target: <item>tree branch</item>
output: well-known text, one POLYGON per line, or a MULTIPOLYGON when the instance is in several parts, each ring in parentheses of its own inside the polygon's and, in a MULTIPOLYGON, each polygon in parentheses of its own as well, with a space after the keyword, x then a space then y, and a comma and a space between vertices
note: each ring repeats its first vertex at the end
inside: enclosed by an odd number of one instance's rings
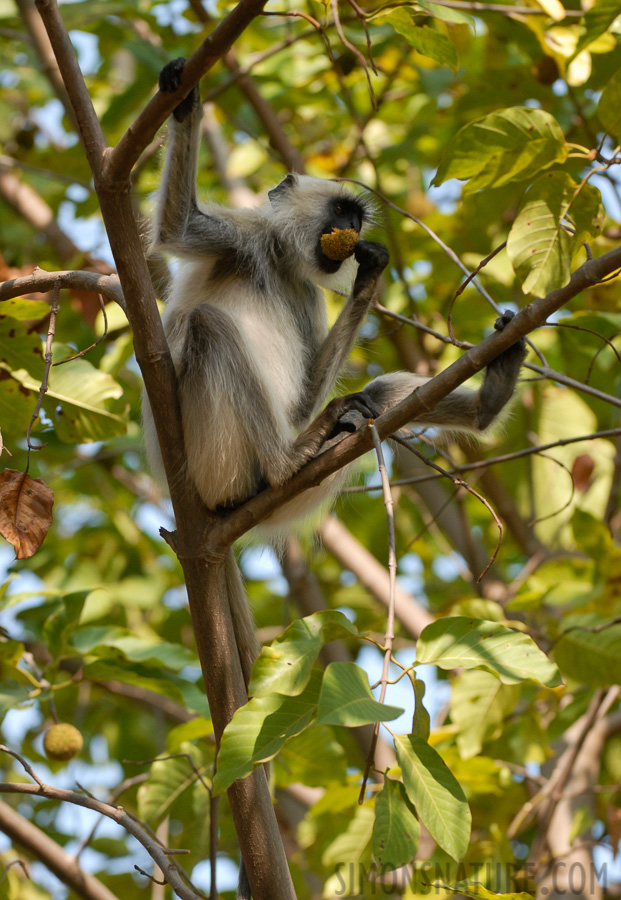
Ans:
MULTIPOLYGON (((621 248, 616 248, 596 259, 588 260, 574 272, 568 284, 543 298, 536 299, 517 313, 501 332, 495 332, 461 356, 456 362, 412 393, 409 397, 377 419, 375 424, 383 440, 424 412, 432 409, 445 396, 534 329, 544 324, 549 316, 584 290, 598 283, 621 267, 621 248)), ((308 488, 320 483, 323 479, 372 448, 372 441, 366 428, 345 439, 306 464, 299 472, 283 485, 265 490, 217 522, 210 533, 210 552, 217 554, 243 534, 258 524, 276 508, 308 488)))
MULTIPOLYGON (((182 900, 201 900, 200 896, 183 881, 177 870, 173 859, 159 843, 152 837, 121 807, 116 807, 83 794, 45 784, 40 785, 6 782, 0 784, 0 793, 8 793, 32 796, 69 803, 93 810, 111 819, 121 826, 143 846, 157 865, 162 869, 168 882, 182 900)), ((106 888, 106 894, 80 894, 90 899, 97 896, 97 900, 109 900, 110 896, 106 888)), ((54 841, 48 839, 53 846, 58 859, 63 858, 58 854, 63 852, 54 841)), ((65 877, 58 875, 68 884, 65 870, 65 877)))
POLYGON ((0 830, 13 841, 21 846, 40 861, 76 894, 86 900, 116 900, 116 896, 99 880, 81 869, 74 858, 69 854, 55 841, 49 837, 39 828, 21 815, 5 802, 0 801, 0 830))
POLYGON ((0 302, 30 293, 50 291, 59 281, 62 289, 66 288, 92 292, 101 294, 110 300, 117 302, 121 308, 125 310, 125 301, 118 276, 113 274, 107 275, 84 271, 66 271, 48 272, 38 267, 29 275, 13 279, 0 283, 0 302))
POLYGON ((205 40, 195 52, 186 62, 182 70, 179 89, 175 93, 158 91, 137 119, 130 127, 114 149, 108 154, 105 169, 105 178, 111 181, 121 180, 127 177, 139 156, 152 140, 158 130, 183 97, 187 96, 192 87, 225 55, 235 41, 262 10, 267 0, 241 0, 238 4, 205 40))

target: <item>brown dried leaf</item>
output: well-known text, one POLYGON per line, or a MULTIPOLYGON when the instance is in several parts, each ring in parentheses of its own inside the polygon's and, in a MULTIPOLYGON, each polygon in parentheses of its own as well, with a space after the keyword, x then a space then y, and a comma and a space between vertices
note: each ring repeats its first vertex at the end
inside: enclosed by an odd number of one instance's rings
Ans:
POLYGON ((6 468, 0 475, 0 534, 13 545, 18 559, 31 557, 40 547, 52 522, 53 491, 42 479, 34 479, 26 473, 6 468))
POLYGON ((582 492, 586 491, 590 484, 592 475, 595 467, 595 463, 591 456, 587 454, 583 454, 576 457, 573 464, 571 472, 576 489, 582 492))

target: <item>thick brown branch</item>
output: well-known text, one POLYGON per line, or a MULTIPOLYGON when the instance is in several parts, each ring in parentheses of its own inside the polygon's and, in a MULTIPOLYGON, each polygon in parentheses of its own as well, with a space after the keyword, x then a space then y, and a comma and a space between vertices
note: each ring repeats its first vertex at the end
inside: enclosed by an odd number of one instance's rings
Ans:
POLYGON ((13 279, 0 283, 0 302, 31 293, 50 291, 59 281, 61 288, 66 288, 92 292, 101 294, 110 300, 117 302, 125 310, 125 301, 118 276, 112 274, 104 275, 93 272, 81 271, 66 271, 48 272, 38 267, 29 275, 13 279))

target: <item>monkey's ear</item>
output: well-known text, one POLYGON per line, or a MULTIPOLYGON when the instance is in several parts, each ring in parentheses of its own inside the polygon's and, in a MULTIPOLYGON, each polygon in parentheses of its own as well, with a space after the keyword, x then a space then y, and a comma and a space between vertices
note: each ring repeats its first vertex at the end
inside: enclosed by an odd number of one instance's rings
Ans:
POLYGON ((277 202, 288 194, 289 191, 293 189, 297 181, 295 174, 288 174, 282 182, 268 192, 268 197, 271 203, 277 202))

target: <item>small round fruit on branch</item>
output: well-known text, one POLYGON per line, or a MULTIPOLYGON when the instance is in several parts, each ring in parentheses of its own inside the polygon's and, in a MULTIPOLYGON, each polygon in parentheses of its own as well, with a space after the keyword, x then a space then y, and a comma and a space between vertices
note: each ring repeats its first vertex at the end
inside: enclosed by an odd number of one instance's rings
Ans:
POLYGON ((321 235, 320 241, 322 250, 326 257, 332 260, 339 261, 343 261, 353 254, 354 250, 359 238, 358 232, 351 228, 345 229, 334 228, 331 233, 321 235))
POLYGON ((83 739, 81 733, 72 725, 68 723, 58 723, 49 728, 45 733, 43 744, 46 755, 49 759, 57 761, 66 761, 74 757, 81 751, 83 744, 83 739))

